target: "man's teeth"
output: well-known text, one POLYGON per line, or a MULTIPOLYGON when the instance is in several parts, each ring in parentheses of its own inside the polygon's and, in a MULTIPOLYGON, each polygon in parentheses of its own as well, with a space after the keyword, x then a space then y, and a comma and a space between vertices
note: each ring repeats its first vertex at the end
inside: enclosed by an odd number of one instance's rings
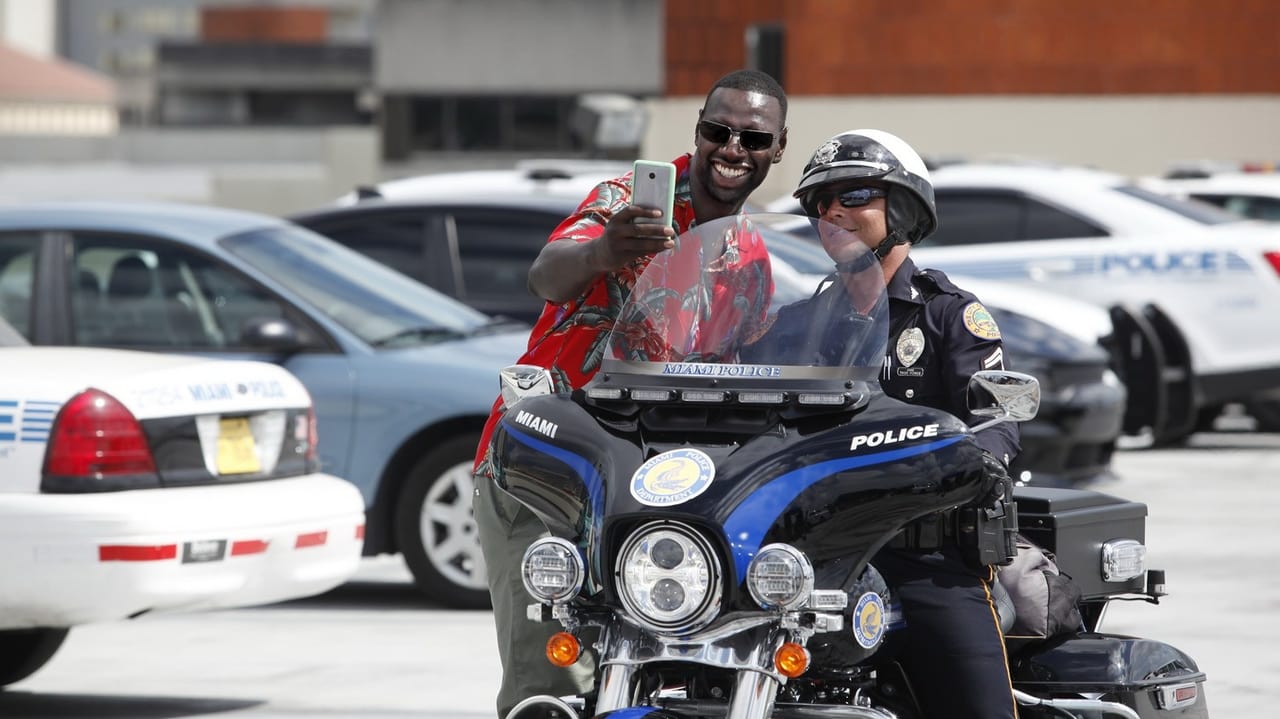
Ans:
POLYGON ((746 174, 747 170, 744 168, 732 168, 724 165, 716 164, 714 166, 718 174, 719 174, 728 178, 739 178, 746 174))

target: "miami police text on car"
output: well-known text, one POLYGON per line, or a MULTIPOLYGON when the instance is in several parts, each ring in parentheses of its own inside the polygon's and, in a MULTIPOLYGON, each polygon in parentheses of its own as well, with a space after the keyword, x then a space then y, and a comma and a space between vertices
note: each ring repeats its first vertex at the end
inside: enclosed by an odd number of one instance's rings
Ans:
POLYGON ((0 687, 25 678, 51 658, 73 626, 155 612, 200 610, 260 604, 317 594, 346 581, 358 568, 364 530, 363 501, 351 483, 317 471, 316 435, 309 393, 291 374, 272 364, 102 349, 30 347, 0 320, 0 584, 0 687))

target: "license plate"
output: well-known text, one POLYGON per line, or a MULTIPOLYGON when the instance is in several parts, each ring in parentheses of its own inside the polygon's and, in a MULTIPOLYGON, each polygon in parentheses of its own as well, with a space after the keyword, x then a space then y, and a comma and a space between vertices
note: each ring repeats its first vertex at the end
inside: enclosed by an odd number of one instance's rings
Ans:
POLYGON ((255 442, 247 418, 221 418, 217 447, 217 470, 220 475, 255 473, 261 471, 261 465, 256 450, 255 442))
POLYGON ((226 540, 202 540, 183 543, 182 563, 199 563, 219 561, 224 558, 227 544, 226 540))

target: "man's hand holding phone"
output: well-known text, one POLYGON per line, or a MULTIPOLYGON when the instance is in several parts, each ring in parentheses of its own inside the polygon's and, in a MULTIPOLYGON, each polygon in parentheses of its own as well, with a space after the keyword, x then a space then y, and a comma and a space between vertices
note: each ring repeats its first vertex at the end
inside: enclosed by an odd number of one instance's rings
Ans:
POLYGON ((674 247, 675 232, 669 225, 660 223, 662 215, 661 210, 635 205, 631 205, 614 214, 606 224, 604 232, 593 245, 593 264, 599 272, 615 271, 638 257, 649 256, 674 247))
POLYGON ((671 227, 673 211, 676 169, 673 163, 638 160, 633 166, 631 205, 613 215, 607 223, 603 234, 593 248, 594 267, 600 272, 615 271, 638 257, 650 256, 674 246, 675 230, 671 227))

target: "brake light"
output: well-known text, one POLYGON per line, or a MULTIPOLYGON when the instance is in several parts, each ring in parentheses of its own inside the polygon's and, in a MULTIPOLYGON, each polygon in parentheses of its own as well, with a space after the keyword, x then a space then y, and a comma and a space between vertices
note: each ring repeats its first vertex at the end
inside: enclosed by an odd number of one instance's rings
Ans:
POLYGON ((89 389, 73 397, 63 406, 54 420, 47 449, 42 487, 43 491, 96 491, 146 485, 153 486, 158 483, 154 458, 138 420, 115 397, 96 389, 89 389), (68 479, 125 480, 96 486, 77 482, 71 487, 64 482, 68 479))
POLYGON ((305 456, 308 468, 313 471, 318 465, 318 435, 316 415, 313 407, 308 409, 307 422, 308 439, 307 450, 305 456))
POLYGON ((1264 256, 1278 274, 1280 274, 1280 252, 1273 251, 1264 253, 1264 256))

